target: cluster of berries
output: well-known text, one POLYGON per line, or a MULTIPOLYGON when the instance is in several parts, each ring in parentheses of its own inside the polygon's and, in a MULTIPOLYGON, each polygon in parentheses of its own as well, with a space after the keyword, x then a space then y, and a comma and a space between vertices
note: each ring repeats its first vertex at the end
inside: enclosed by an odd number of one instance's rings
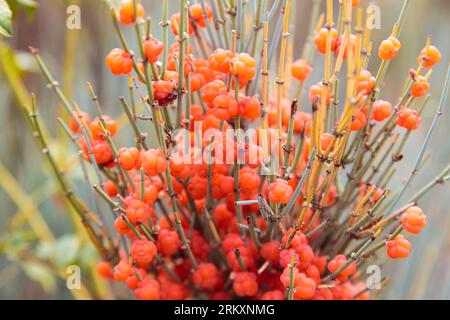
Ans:
MULTIPOLYGON (((121 210, 114 223, 117 233, 126 237, 131 244, 129 252, 121 251, 119 260, 114 263, 104 261, 98 264, 98 272, 106 278, 124 283, 140 299, 186 299, 199 296, 214 299, 249 298, 256 299, 283 299, 291 294, 296 299, 367 299, 369 295, 351 256, 320 251, 312 243, 321 236, 323 229, 310 233, 324 223, 309 200, 306 207, 309 183, 328 187, 319 209, 336 206, 338 190, 334 179, 327 185, 323 176, 302 185, 294 203, 295 208, 302 207, 306 213, 302 224, 294 228, 279 228, 279 237, 269 237, 261 242, 259 235, 272 234, 270 221, 259 212, 264 204, 277 213, 290 203, 305 171, 312 151, 313 114, 303 111, 292 113, 292 105, 286 98, 279 101, 268 99, 267 110, 262 110, 259 96, 247 94, 249 85, 257 73, 256 61, 251 55, 217 47, 207 58, 196 57, 190 47, 181 55, 179 41, 167 48, 164 74, 160 62, 165 44, 150 35, 142 42, 146 61, 137 61, 132 52, 117 48, 107 54, 106 63, 112 74, 134 76, 144 83, 145 64, 151 64, 153 74, 150 80, 155 100, 161 108, 170 108, 179 93, 178 86, 182 83, 184 94, 189 87, 189 95, 197 91, 198 99, 192 101, 188 118, 181 121, 192 136, 196 134, 193 122, 201 123, 201 134, 206 134, 211 127, 219 132, 213 139, 204 138, 204 147, 213 146, 213 140, 219 145, 230 146, 236 156, 242 151, 246 160, 236 168, 230 164, 180 163, 169 157, 162 148, 125 147, 118 150, 116 159, 106 138, 116 135, 117 125, 108 115, 91 120, 88 114, 80 112, 77 117, 71 119, 70 128, 77 136, 85 158, 109 169, 116 167, 125 173, 113 181, 107 181, 102 186, 108 196, 118 203, 121 210), (275 144, 286 144, 289 125, 293 123, 293 133, 303 138, 302 150, 295 168, 288 174, 282 169, 267 180, 261 176, 263 142, 259 136, 252 137, 242 145, 226 136, 225 130, 241 118, 252 124, 264 114, 267 118, 269 140, 275 144), (282 136, 270 139, 272 134, 278 133, 279 107, 281 111, 282 136), (184 59, 184 71, 178 72, 180 56, 184 59), (250 205, 237 206, 236 201, 246 202, 250 205), (184 79, 190 79, 187 87, 184 79)), ((377 88, 377 80, 368 70, 362 69, 356 78, 355 89, 358 97, 349 127, 350 132, 364 130, 370 121, 381 122, 395 117, 397 126, 412 130, 420 126, 420 113, 407 106, 394 107, 390 102, 373 98, 377 88)), ((326 54, 329 49, 338 56, 344 42, 335 28, 320 28, 314 40, 318 54, 326 54)), ((213 13, 209 5, 193 4, 189 8, 187 33, 194 34, 211 22, 213 13)), ((401 226, 406 232, 417 234, 426 225, 426 217, 419 207, 409 207, 401 217, 401 226)), ((358 201, 367 210, 373 209, 385 192, 381 187, 360 183, 358 201)), ((394 259, 408 257, 411 245, 402 234, 386 241, 387 255, 394 259)), ((144 8, 130 0, 121 2, 119 20, 126 26, 144 16, 144 8)), ((309 97, 312 105, 320 101, 330 107, 334 97, 327 84, 320 82, 309 87, 309 97)), ((394 60, 400 49, 400 40, 391 36, 379 46, 378 55, 382 61, 394 60)), ((313 69, 306 59, 298 59, 291 64, 291 76, 302 83, 307 81, 313 69)), ((410 95, 415 98, 425 95, 429 89, 428 78, 411 71, 410 95)), ((440 61, 440 54, 436 47, 428 46, 420 53, 419 62, 425 69, 440 61)), ((320 148, 330 153, 334 152, 336 135, 324 132, 320 137, 320 148)), ((175 36, 179 34, 181 17, 178 12, 170 18, 171 29, 175 36)), ((345 60, 356 48, 356 37, 352 34, 342 56, 345 60)), ((294 163, 294 159, 288 158, 288 164, 294 163)), ((196 157, 193 150, 189 156, 196 157)), ((351 3, 356 7, 359 1, 351 3)))

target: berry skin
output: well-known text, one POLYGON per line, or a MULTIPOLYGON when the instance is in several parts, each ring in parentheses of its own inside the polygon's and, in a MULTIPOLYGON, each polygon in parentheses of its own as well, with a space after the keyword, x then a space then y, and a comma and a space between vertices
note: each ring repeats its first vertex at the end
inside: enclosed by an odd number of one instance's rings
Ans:
POLYGON ((149 37, 144 43, 144 52, 149 62, 155 63, 158 59, 159 56, 163 51, 164 46, 162 42, 156 38, 152 37, 149 37))
POLYGON ((408 232, 414 234, 418 234, 420 233, 422 228, 426 226, 427 221, 426 220, 426 216, 423 212, 422 209, 416 206, 415 206, 408 208, 405 213, 402 214, 401 218, 401 222, 404 229, 408 232))
POLYGON ((328 149, 333 138, 333 135, 329 133, 323 133, 320 138, 321 146, 322 150, 324 151, 328 150, 328 149))
POLYGON ((355 109, 353 114, 353 118, 350 126, 350 130, 353 131, 358 131, 365 127, 367 120, 366 116, 361 110, 357 109, 355 109))
POLYGON ((125 0, 121 2, 119 10, 119 18, 121 22, 122 23, 126 25, 131 24, 135 22, 136 18, 142 18, 144 15, 144 9, 142 5, 138 3, 137 2, 136 11, 136 15, 135 13, 133 0, 125 0))
POLYGON ((158 246, 160 250, 163 255, 168 256, 175 254, 180 248, 181 246, 181 241, 176 231, 172 231, 165 229, 164 229, 159 232, 157 239, 158 243, 158 246))
MULTIPOLYGON (((102 129, 100 124, 101 120, 97 117, 90 123, 90 130, 94 139, 104 139, 104 133, 102 129)), ((110 136, 114 136, 117 132, 117 125, 115 121, 110 117, 106 115, 100 116, 103 121, 105 128, 110 136)))
POLYGON ((375 79, 369 71, 365 70, 361 70, 357 85, 357 91, 365 95, 369 94, 372 90, 375 84, 375 79))
POLYGON ((194 284, 200 288, 207 290, 211 290, 215 288, 219 282, 220 278, 220 274, 217 268, 214 264, 210 263, 201 263, 195 271, 192 279, 194 284))
POLYGON ((175 90, 175 82, 173 81, 160 80, 158 81, 153 81, 153 85, 154 97, 160 106, 164 106, 168 105, 173 102, 173 101, 176 97, 175 90))
POLYGON ((268 195, 269 200, 273 203, 278 204, 287 204, 289 201, 293 193, 293 188, 289 185, 287 181, 281 178, 277 179, 269 185, 268 190, 269 190, 268 195))
POLYGON ((246 97, 242 99, 239 100, 239 115, 245 119, 250 120, 256 119, 260 117, 260 103, 257 97, 253 96, 255 97, 246 97))
POLYGON ((261 181, 261 179, 259 175, 252 168, 248 167, 245 167, 240 170, 240 174, 239 185, 241 189, 242 190, 249 193, 255 192, 259 188, 261 181))
POLYGON ((135 295, 138 299, 143 300, 159 300, 160 298, 160 285, 156 280, 151 277, 147 277, 140 283, 138 287, 135 291, 135 295))
POLYGON ((124 170, 129 171, 133 169, 139 169, 141 164, 140 161, 140 153, 138 149, 134 147, 130 147, 132 148, 121 148, 118 152, 118 161, 120 165, 124 170))
POLYGON ((223 81, 219 80, 212 80, 214 81, 210 82, 203 86, 201 90, 201 96, 203 101, 208 104, 211 104, 215 98, 219 95, 220 91, 220 89, 225 88, 225 84, 223 81))
POLYGON ((248 81, 252 80, 255 75, 256 71, 256 61, 249 54, 245 53, 240 53, 233 58, 230 63, 230 73, 237 76, 239 80, 244 81, 248 81))
POLYGON ((310 299, 314 296, 316 289, 317 286, 315 281, 304 274, 303 273, 299 273, 298 275, 297 284, 295 285, 295 289, 294 298, 299 300, 310 299))
POLYGON ((428 91, 430 87, 428 80, 424 77, 419 75, 420 76, 417 76, 411 88, 411 92, 412 96, 416 97, 420 97, 426 94, 428 91))
POLYGON ((411 250, 411 246, 409 242, 403 235, 399 234, 392 240, 387 241, 386 244, 387 254, 390 258, 395 259, 400 259, 405 258, 409 256, 411 250))
POLYGON ((131 54, 119 48, 114 48, 116 49, 111 50, 107 56, 105 61, 111 72, 115 75, 127 75, 131 73, 133 66, 133 59, 131 54))
MULTIPOLYGON (((337 271, 347 262, 347 258, 343 255, 341 254, 336 256, 331 260, 329 261, 328 266, 328 270, 333 273, 337 271)), ((356 265, 354 261, 353 262, 337 275, 337 279, 341 281, 344 281, 350 276, 356 272, 356 265)))
POLYGON ((224 94, 219 95, 213 100, 212 104, 214 108, 213 111, 215 116, 219 119, 225 121, 229 120, 237 116, 239 112, 239 108, 238 103, 232 93, 224 94))
POLYGON ((230 50, 226 50, 221 48, 218 48, 211 54, 208 60, 208 64, 211 69, 218 72, 225 73, 229 73, 230 71, 231 60, 233 59, 234 55, 230 50))
POLYGON ((127 197, 124 201, 126 206, 125 208, 127 217, 132 224, 142 223, 146 222, 146 221, 150 214, 151 209, 149 205, 146 203, 137 199, 135 199, 131 197, 127 197))
POLYGON ((274 290, 272 291, 268 291, 261 295, 260 300, 284 300, 284 293, 279 290, 274 290))
POLYGON ((78 126, 78 122, 85 123, 89 128, 90 122, 90 117, 87 113, 82 111, 78 112, 76 111, 74 116, 69 117, 69 127, 73 133, 81 133, 81 129, 79 125, 78 126), (77 119, 74 119, 74 117, 77 117, 77 119))
POLYGON ((146 240, 142 239, 144 240, 135 240, 132 245, 131 250, 131 254, 134 260, 139 266, 144 268, 148 266, 152 261, 157 252, 157 248, 155 244, 153 242, 146 240))
POLYGON ((191 5, 189 9, 190 11, 190 15, 192 18, 200 28, 206 28, 206 22, 204 18, 205 18, 206 15, 207 20, 211 20, 213 16, 213 14, 212 10, 208 4, 205 4, 206 13, 204 13, 202 6, 199 2, 195 4, 191 5))
POLYGON ((150 149, 144 152, 143 152, 141 157, 142 165, 144 171, 147 175, 154 176, 160 173, 163 173, 166 169, 166 160, 164 156, 164 155, 160 149, 150 149))
POLYGON ((263 244, 260 249, 260 253, 262 258, 270 262, 275 265, 279 263, 278 262, 280 257, 280 243, 277 241, 273 240, 263 244))
POLYGON ((128 261, 123 259, 113 268, 113 276, 115 280, 121 282, 125 281, 128 277, 132 275, 132 268, 129 262, 128 261))
POLYGON ((256 295, 258 291, 258 286, 257 277, 254 273, 246 272, 240 272, 236 273, 235 278, 233 284, 233 288, 236 294, 241 297, 251 297, 256 295))
POLYGON ((397 115, 397 122, 396 122, 398 126, 405 128, 409 130, 413 130, 417 129, 420 125, 421 121, 421 118, 417 111, 409 108, 404 108, 398 112, 397 115))
POLYGON ((113 271, 112 267, 110 263, 106 261, 101 261, 96 265, 96 269, 99 275, 104 278, 107 279, 114 279, 113 276, 113 271))
MULTIPOLYGON (((113 161, 113 154, 111 149, 107 141, 103 140, 92 140, 90 147, 94 156, 95 160, 98 164, 107 164, 113 161)), ((82 148, 87 159, 91 160, 90 151, 84 137, 81 137, 78 141, 81 148, 82 148)))
POLYGON ((374 120, 379 122, 384 120, 388 118, 392 113, 393 108, 391 103, 387 101, 379 100, 378 100, 374 102, 374 103, 372 111, 372 117, 374 120))
MULTIPOLYGON (((326 53, 327 39, 328 32, 329 32, 327 28, 324 27, 320 29, 320 30, 317 34, 314 41, 317 49, 319 53, 324 54, 326 53)), ((330 29, 331 37, 331 51, 336 51, 338 42, 338 38, 339 38, 337 30, 335 28, 331 28, 333 29, 330 29)))
POLYGON ((390 37, 382 42, 379 48, 378 53, 380 59, 383 60, 390 60, 394 59, 397 55, 400 49, 401 45, 400 41, 396 38, 392 36, 390 36, 390 37))
POLYGON ((423 60, 423 65, 425 68, 429 68, 438 63, 441 59, 441 54, 437 47, 430 45, 427 50, 426 48, 423 48, 418 58, 418 64, 420 64, 423 60))
POLYGON ((103 183, 102 182, 102 187, 108 195, 108 196, 113 197, 115 197, 118 193, 118 187, 112 180, 108 180, 103 183))
POLYGON ((308 78, 312 71, 312 68, 310 64, 306 61, 302 59, 297 59, 291 66, 291 73, 294 78, 300 81, 304 81, 308 78))

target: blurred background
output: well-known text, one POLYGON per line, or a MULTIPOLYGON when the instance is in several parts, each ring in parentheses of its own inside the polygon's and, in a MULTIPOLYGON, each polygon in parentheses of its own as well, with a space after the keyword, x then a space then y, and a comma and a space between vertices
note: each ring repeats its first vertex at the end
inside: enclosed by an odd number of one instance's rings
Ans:
MULTIPOLYGON (((43 299, 112 298, 110 287, 95 275, 96 252, 83 235, 73 214, 68 210, 35 143, 19 106, 30 102, 30 93, 34 92, 38 99, 40 114, 52 136, 61 138, 50 142, 57 158, 75 181, 83 181, 82 174, 76 167, 78 155, 61 133, 55 115, 64 115, 58 101, 48 89, 27 49, 30 45, 38 48, 67 96, 72 97, 85 111, 93 112, 86 88, 86 81, 92 82, 106 113, 117 117, 121 112, 117 97, 127 94, 126 78, 111 77, 104 64, 104 57, 110 49, 120 45, 112 26, 107 1, 97 0, 48 0, 44 1, 8 0, 14 12, 13 38, 0 37, 0 166, 0 299, 43 299), (66 288, 66 267, 73 264, 79 265, 86 283, 95 283, 94 295, 83 289, 74 292, 66 288), (79 5, 81 16, 81 30, 66 29, 67 9, 71 5, 79 5)), ((428 216, 428 224, 420 236, 412 239, 413 253, 407 260, 390 262, 382 265, 382 275, 390 278, 389 284, 379 297, 389 299, 450 299, 450 195, 448 186, 439 185, 421 201, 420 205, 428 216)), ((424 46, 427 36, 431 35, 433 44, 439 47, 443 57, 441 63, 435 68, 430 82, 432 97, 422 117, 423 124, 406 146, 404 153, 410 156, 403 160, 391 184, 393 188, 401 184, 412 168, 413 163, 435 113, 449 59, 450 0, 412 0, 401 35, 402 49, 399 56, 391 65, 383 85, 382 99, 396 102, 409 69, 416 65, 417 55, 424 46)), ((427 152, 428 160, 410 188, 409 195, 428 182, 447 166, 450 158, 449 128, 450 112, 448 107, 439 123, 427 152)), ((381 8, 381 29, 373 32, 374 47, 388 36, 401 8, 403 0, 361 0, 362 8, 373 2, 381 8)), ((296 0, 294 53, 300 52, 307 32, 311 0, 296 0)), ((161 9, 159 0, 142 0, 147 12, 153 19, 153 35, 161 37, 161 9)), ((372 59, 368 69, 376 74, 378 59, 372 59)), ((170 2, 170 14, 178 11, 178 2, 174 0, 170 2)), ((320 72, 315 72, 308 83, 315 83, 321 80, 320 72)), ((130 131, 120 135, 120 144, 130 140, 130 131)), ((315 64, 321 65, 323 57, 316 57, 315 64)), ((79 188, 82 193, 88 192, 87 188, 79 188)), ((134 39, 134 34, 130 33, 128 39, 134 39)))

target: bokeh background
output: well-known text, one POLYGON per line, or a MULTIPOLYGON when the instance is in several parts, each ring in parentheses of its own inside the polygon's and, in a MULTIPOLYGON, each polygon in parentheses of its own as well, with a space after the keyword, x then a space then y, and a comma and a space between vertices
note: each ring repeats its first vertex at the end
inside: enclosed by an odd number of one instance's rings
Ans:
MULTIPOLYGON (((98 279, 94 272, 96 256, 94 249, 79 232, 79 227, 66 207, 42 158, 41 153, 36 147, 19 105, 30 102, 30 91, 37 95, 41 117, 46 123, 51 134, 61 137, 55 115, 64 115, 58 101, 47 88, 27 50, 29 44, 38 48, 67 95, 72 98, 85 110, 92 111, 86 88, 86 81, 93 82, 106 113, 116 116, 121 113, 117 96, 128 94, 124 78, 111 77, 103 62, 105 54, 113 47, 118 46, 118 40, 112 26, 106 0, 40 0, 36 9, 29 7, 16 7, 13 38, 0 38, 0 299, 59 299, 112 297, 109 286, 98 279), (82 290, 74 293, 68 290, 65 285, 66 267, 72 264, 80 265, 85 282, 95 283, 96 295, 90 296, 82 290), (66 29, 67 7, 74 4, 81 8, 81 30, 66 29)), ((428 224, 421 235, 412 239, 413 254, 405 261, 391 261, 382 265, 382 274, 391 280, 379 297, 390 299, 450 299, 450 192, 447 186, 438 186, 420 202, 428 216, 428 224)), ((432 98, 423 115, 423 124, 408 143, 404 153, 409 155, 401 164, 392 182, 393 187, 400 185, 409 173, 435 112, 450 56, 450 0, 412 0, 401 36, 403 46, 399 56, 391 65, 383 85, 383 99, 397 101, 409 68, 416 65, 417 55, 429 34, 432 38, 432 42, 440 48, 443 58, 430 77, 432 98)), ((432 179, 449 163, 450 155, 449 131, 450 108, 446 108, 427 152, 428 159, 410 189, 410 194, 432 179)), ((373 32, 375 46, 388 35, 402 5, 403 0, 378 0, 373 2, 381 7, 381 29, 373 32)), ((296 0, 294 52, 300 52, 305 39, 311 5, 311 0, 296 0)), ((64 139, 53 141, 51 147, 74 180, 82 180, 81 173, 73 168, 77 161, 76 153, 64 139)), ((161 9, 159 0, 143 0, 146 11, 153 19, 153 35, 160 36, 161 9)), ((170 0, 170 13, 178 11, 178 1, 170 0)), ((374 58, 368 68, 375 74, 379 62, 374 58)), ((309 82, 314 83, 321 79, 320 72, 315 72, 309 82)), ((123 143, 131 134, 121 134, 123 143)), ((321 65, 323 59, 316 56, 316 64, 321 65)), ((361 0, 364 7, 369 4, 369 0, 361 0)), ((28 1, 7 1, 11 3, 28 3, 28 1)))

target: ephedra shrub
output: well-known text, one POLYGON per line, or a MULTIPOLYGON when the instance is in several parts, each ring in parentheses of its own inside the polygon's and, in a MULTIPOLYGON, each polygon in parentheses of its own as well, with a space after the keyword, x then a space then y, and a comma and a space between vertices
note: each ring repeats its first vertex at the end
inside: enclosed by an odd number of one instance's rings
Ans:
POLYGON ((33 129, 70 204, 80 217, 101 258, 97 268, 100 275, 112 281, 122 282, 140 299, 368 299, 370 290, 365 281, 365 267, 380 257, 407 258, 413 248, 407 238, 419 234, 428 221, 418 202, 432 187, 448 178, 448 168, 408 200, 404 199, 405 191, 422 164, 424 152, 445 102, 448 85, 447 79, 439 107, 424 144, 418 154, 402 155, 406 139, 417 139, 413 132, 423 125, 421 116, 429 97, 431 68, 441 60, 441 53, 428 39, 410 71, 405 71, 405 89, 395 97, 386 97, 381 89, 388 84, 387 69, 403 51, 399 32, 409 1, 405 2, 391 33, 381 44, 373 43, 358 1, 344 0, 339 2, 339 19, 335 22, 332 0, 326 0, 326 13, 320 14, 320 1, 314 1, 312 12, 297 20, 310 19, 310 34, 301 52, 292 51, 293 39, 289 32, 297 28, 296 21, 290 21, 295 2, 291 1, 255 1, 255 9, 249 1, 179 1, 179 11, 169 15, 167 0, 161 2, 163 19, 157 28, 162 28, 162 40, 153 36, 151 23, 139 1, 126 0, 112 10, 112 25, 118 36, 118 45, 103 58, 112 76, 120 77, 130 93, 128 97, 117 97, 117 108, 122 108, 130 130, 126 130, 102 110, 92 85, 88 85, 96 114, 88 114, 64 96, 35 48, 30 48, 50 85, 71 116, 59 121, 78 150, 82 167, 95 175, 86 175, 86 181, 100 205, 90 209, 73 190, 68 176, 61 173, 44 138, 36 111, 31 114, 33 129), (390 190, 390 181, 403 157, 413 157, 417 161, 408 180, 397 190, 390 190), (324 62, 322 82, 312 83, 309 78, 315 66, 314 55, 324 62), (138 46, 132 49, 121 31, 126 28, 135 30, 138 46), (127 133, 134 133, 134 145, 117 145, 115 137, 127 133), (373 73, 367 69, 369 58, 380 66, 373 73), (169 42, 169 32, 173 33, 175 41, 169 42))

